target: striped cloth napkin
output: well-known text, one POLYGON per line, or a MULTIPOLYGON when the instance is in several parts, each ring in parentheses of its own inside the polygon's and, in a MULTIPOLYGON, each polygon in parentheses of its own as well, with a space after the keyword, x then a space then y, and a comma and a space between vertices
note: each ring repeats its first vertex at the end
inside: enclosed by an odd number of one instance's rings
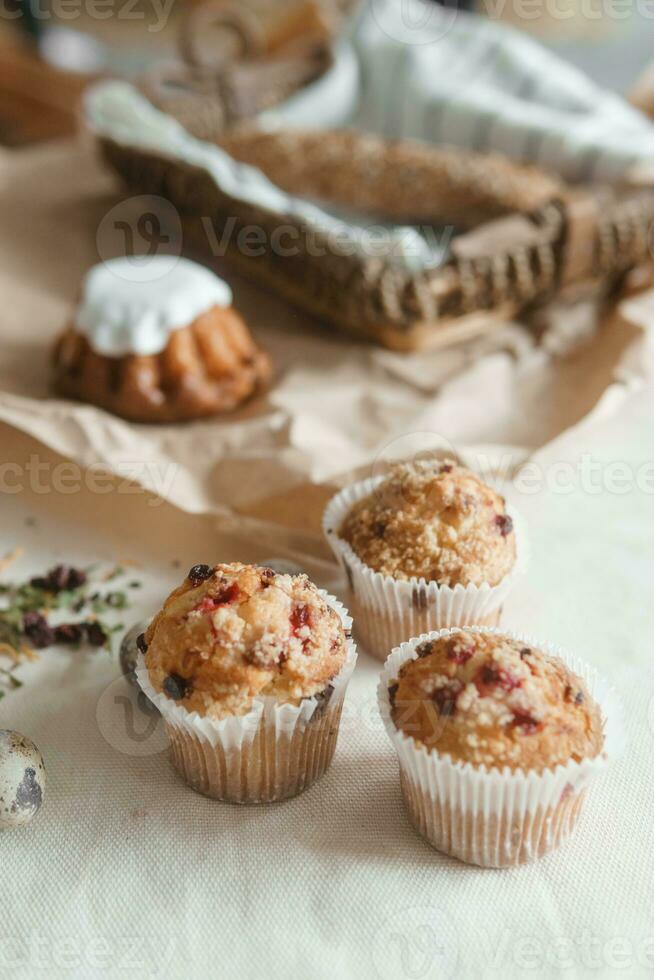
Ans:
POLYGON ((654 126, 644 115, 615 93, 602 89, 582 72, 517 29, 483 17, 419 0, 368 0, 340 49, 334 69, 325 78, 263 118, 272 125, 325 126, 349 124, 393 138, 410 137, 477 150, 499 151, 520 161, 534 162, 572 182, 617 179, 636 166, 654 163, 654 126))

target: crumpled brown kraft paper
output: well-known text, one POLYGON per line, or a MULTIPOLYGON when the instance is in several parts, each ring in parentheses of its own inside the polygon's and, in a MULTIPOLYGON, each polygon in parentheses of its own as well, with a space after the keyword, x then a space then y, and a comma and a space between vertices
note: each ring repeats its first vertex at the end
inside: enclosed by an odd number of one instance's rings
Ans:
POLYGON ((91 145, 78 141, 0 155, 0 293, 2 301, 0 340, 0 418, 84 467, 100 468, 137 482, 187 512, 249 517, 260 531, 270 523, 319 531, 319 515, 332 487, 354 471, 368 472, 378 459, 401 454, 403 447, 442 439, 454 446, 483 442, 536 448, 587 414, 609 384, 625 351, 639 330, 616 316, 605 316, 601 328, 592 305, 550 314, 544 335, 518 324, 506 324, 489 336, 453 350, 404 355, 358 343, 306 318, 272 295, 248 285, 217 260, 216 270, 234 286, 235 304, 273 360, 276 372, 270 390, 234 414, 188 425, 158 427, 129 424, 91 406, 54 399, 51 388, 50 351, 56 335, 73 311, 82 276, 99 259, 97 235, 102 219, 126 195, 99 162, 91 145))

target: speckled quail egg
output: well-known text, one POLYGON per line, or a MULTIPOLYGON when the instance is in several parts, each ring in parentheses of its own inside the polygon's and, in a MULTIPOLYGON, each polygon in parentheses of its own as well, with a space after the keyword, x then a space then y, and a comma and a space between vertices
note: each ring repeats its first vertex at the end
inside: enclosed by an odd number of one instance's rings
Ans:
POLYGON ((121 643, 119 655, 121 669, 127 681, 137 689, 137 702, 140 709, 147 713, 158 714, 158 710, 139 687, 135 672, 136 663, 139 652, 144 654, 146 650, 144 635, 151 620, 147 619, 136 622, 124 636, 121 643))
POLYGON ((0 730, 0 829, 6 829, 20 826, 29 823, 38 812, 44 801, 46 778, 44 761, 38 748, 30 739, 16 731, 0 730))
POLYGON ((293 562, 279 558, 271 558, 260 562, 259 564, 263 567, 272 568, 276 573, 284 575, 296 575, 303 574, 304 570, 300 566, 293 562))

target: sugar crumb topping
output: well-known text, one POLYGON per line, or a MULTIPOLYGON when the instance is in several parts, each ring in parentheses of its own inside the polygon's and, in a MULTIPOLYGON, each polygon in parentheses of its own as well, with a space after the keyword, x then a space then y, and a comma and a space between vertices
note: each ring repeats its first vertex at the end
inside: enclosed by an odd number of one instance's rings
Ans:
POLYGON ((345 663, 348 644, 340 618, 305 575, 280 575, 267 568, 237 564, 223 564, 215 566, 194 565, 183 584, 171 593, 145 635, 146 665, 154 688, 179 702, 188 710, 216 718, 248 712, 254 697, 269 696, 295 703, 323 692, 345 663))
POLYGON ((602 749, 603 735, 600 711, 582 680, 567 667, 562 660, 503 636, 464 631, 418 645, 416 658, 405 663, 390 687, 393 721, 398 728, 428 749, 477 766, 533 769, 539 771, 569 761, 595 757, 602 749))
POLYGON ((363 562, 374 570, 399 579, 422 578, 448 586, 487 583, 497 585, 513 567, 517 554, 512 518, 506 512, 505 500, 471 471, 451 460, 398 463, 372 494, 355 504, 346 517, 339 533, 363 562))

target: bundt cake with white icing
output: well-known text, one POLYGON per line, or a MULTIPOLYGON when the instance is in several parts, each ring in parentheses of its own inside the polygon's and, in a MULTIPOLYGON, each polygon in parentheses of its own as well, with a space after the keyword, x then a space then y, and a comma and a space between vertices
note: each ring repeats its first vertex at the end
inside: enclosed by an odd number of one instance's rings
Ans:
POLYGON ((232 306, 232 295, 228 285, 207 268, 186 259, 155 255, 141 260, 118 258, 93 267, 84 280, 81 303, 73 320, 56 343, 54 356, 57 391, 64 396, 88 402, 129 420, 148 423, 168 423, 191 420, 233 410, 260 388, 270 375, 270 363, 265 353, 255 343, 244 321, 232 306))

